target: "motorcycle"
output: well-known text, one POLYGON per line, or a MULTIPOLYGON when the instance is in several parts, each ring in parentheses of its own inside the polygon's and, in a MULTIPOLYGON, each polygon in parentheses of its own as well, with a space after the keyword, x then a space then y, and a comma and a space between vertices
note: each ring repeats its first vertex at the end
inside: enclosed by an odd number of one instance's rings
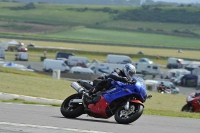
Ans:
POLYGON ((171 94, 172 93, 171 88, 166 86, 159 85, 158 84, 157 89, 158 92, 163 94, 164 93, 171 94))
POLYGON ((87 96, 88 88, 91 88, 91 83, 87 82, 89 81, 80 80, 76 82, 71 82, 71 87, 75 89, 78 93, 72 95, 66 98, 63 102, 60 109, 62 115, 67 118, 75 118, 81 116, 82 114, 86 114, 92 117, 97 118, 102 118, 107 119, 113 116, 113 114, 116 121, 117 122, 121 124, 127 124, 133 122, 139 118, 142 114, 144 109, 144 105, 143 104, 146 100, 148 98, 152 98, 152 94, 147 96, 146 92, 146 88, 143 80, 139 78, 133 78, 133 80, 126 83, 121 82, 113 80, 111 81, 111 85, 110 89, 96 92, 96 93, 91 96, 87 96))
POLYGON ((186 104, 182 107, 181 111, 190 112, 200 112, 200 93, 194 92, 190 94, 186 99, 187 104, 186 104))

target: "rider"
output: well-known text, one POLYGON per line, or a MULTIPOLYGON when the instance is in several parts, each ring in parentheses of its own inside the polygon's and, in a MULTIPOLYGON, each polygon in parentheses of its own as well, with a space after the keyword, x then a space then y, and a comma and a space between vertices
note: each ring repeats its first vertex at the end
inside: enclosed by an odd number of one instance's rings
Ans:
POLYGON ((124 82, 128 82, 128 81, 132 80, 132 75, 133 77, 136 73, 136 69, 132 64, 128 63, 127 64, 126 63, 121 71, 119 68, 114 69, 114 71, 110 73, 110 74, 106 76, 102 76, 98 78, 93 81, 93 85, 96 86, 92 89, 91 89, 89 93, 90 95, 105 88, 105 89, 109 89, 111 85, 111 81, 112 81, 111 79, 118 81, 124 82))
POLYGON ((161 82, 159 86, 163 87, 160 89, 165 90, 165 87, 164 82, 161 81, 161 82))
POLYGON ((163 82, 162 83, 161 81, 160 86, 165 86, 163 82))

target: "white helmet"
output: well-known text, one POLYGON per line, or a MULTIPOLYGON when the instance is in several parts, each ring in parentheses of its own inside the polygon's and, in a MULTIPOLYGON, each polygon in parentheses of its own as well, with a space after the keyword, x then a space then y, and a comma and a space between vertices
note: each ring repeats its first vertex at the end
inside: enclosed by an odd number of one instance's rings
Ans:
POLYGON ((124 66, 123 71, 126 77, 130 80, 132 80, 132 76, 136 74, 136 69, 132 64, 128 63, 124 66))

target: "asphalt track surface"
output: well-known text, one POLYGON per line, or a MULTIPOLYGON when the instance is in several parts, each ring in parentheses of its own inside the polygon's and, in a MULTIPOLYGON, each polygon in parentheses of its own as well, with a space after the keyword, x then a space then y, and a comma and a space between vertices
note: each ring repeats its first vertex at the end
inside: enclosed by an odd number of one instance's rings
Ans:
POLYGON ((98 119, 90 117, 83 115, 75 119, 68 119, 63 117, 60 112, 60 108, 56 107, 47 106, 31 105, 0 103, 0 133, 132 133, 136 132, 141 133, 192 133, 198 133, 200 130, 200 120, 198 119, 183 118, 173 117, 165 117, 157 116, 143 115, 136 121, 130 124, 126 125, 116 123, 113 117, 109 119, 98 119))

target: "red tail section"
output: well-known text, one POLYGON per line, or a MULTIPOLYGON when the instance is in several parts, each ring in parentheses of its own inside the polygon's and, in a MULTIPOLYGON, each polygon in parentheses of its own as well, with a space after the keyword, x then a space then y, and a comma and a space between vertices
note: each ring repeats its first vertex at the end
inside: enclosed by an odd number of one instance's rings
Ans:
POLYGON ((89 104, 88 107, 91 111, 93 117, 100 118, 108 118, 108 116, 106 114, 106 109, 109 105, 110 104, 106 101, 105 100, 103 96, 101 94, 101 99, 95 104, 89 104))

